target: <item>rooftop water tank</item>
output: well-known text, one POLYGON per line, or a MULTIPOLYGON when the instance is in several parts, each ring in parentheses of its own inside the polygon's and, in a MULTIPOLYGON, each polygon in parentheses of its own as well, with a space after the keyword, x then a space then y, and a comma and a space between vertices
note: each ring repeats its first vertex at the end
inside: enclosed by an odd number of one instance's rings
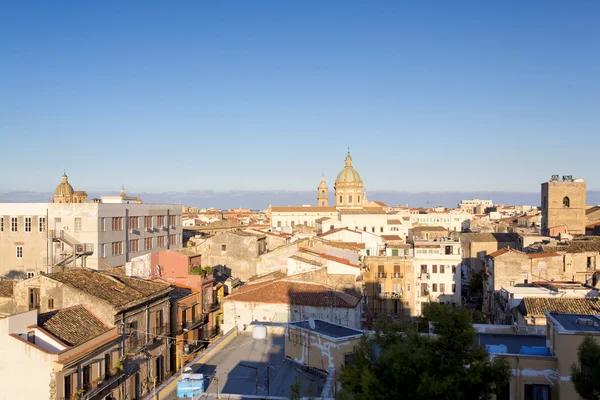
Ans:
POLYGON ((266 339, 267 334, 267 330, 266 326, 262 325, 257 325, 253 328, 252 335, 253 339, 266 339))

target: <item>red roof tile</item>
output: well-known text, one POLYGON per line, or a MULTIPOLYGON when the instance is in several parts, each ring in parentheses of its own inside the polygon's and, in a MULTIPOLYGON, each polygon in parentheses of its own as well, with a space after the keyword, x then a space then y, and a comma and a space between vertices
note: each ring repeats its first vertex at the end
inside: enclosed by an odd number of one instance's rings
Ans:
POLYGON ((332 261, 336 262, 350 266, 358 268, 361 268, 357 265, 353 264, 347 259, 330 255, 323 253, 322 255, 321 253, 321 258, 332 261))
POLYGON ((234 301, 260 303, 301 305, 306 306, 331 307, 334 303, 337 307, 348 308, 355 308, 360 301, 361 296, 357 294, 351 294, 334 290, 333 288, 322 285, 302 282, 296 282, 281 280, 273 280, 255 284, 245 285, 225 298, 224 301, 234 301))
POLYGON ((402 238, 398 235, 381 235, 381 236, 384 240, 393 241, 402 240, 402 238))

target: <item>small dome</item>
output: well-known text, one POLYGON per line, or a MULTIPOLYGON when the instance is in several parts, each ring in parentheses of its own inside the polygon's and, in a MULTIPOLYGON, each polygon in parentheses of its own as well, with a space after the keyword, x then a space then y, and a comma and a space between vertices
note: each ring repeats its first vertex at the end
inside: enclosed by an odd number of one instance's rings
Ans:
POLYGON ((349 151, 345 161, 345 168, 337 175, 336 183, 362 183, 362 180, 360 176, 357 171, 353 168, 352 163, 352 158, 349 151))
POLYGON ((54 194, 56 196, 70 196, 74 194, 74 190, 72 186, 68 183, 68 178, 66 174, 67 173, 63 174, 61 182, 57 187, 54 194))

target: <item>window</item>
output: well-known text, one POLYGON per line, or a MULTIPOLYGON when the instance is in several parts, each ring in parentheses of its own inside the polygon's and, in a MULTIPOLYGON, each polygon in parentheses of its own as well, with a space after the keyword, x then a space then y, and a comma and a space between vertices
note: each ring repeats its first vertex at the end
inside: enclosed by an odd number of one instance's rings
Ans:
POLYGON ((452 247, 450 246, 445 246, 445 255, 451 255, 452 253, 452 247))
POLYGON ((368 250, 367 248, 366 252, 367 256, 368 256, 372 255, 369 253, 371 253, 369 248, 368 250))
POLYGON ((445 270, 445 266, 444 265, 440 265, 439 268, 440 268, 439 272, 442 274, 443 274, 445 270))
POLYGON ((455 293, 456 291, 456 284, 452 284, 452 293, 455 293))
POLYGON ((435 284, 432 284, 432 290, 433 292, 437 292, 437 284, 433 283, 435 284))
POLYGON ((407 256, 409 255, 409 249, 404 249, 404 255, 407 256))
POLYGON ((110 376, 110 371, 112 367, 111 353, 105 353, 104 358, 104 376, 106 377, 110 376))
POLYGON ((363 231, 367 232, 365 231, 367 231, 367 227, 365 225, 363 228, 363 231))
POLYGON ((456 266, 452 266, 452 274, 455 274, 456 272, 456 266))
POLYGON ((169 242, 171 246, 176 244, 176 235, 169 235, 169 242))
POLYGON ((343 196, 340 195, 339 198, 339 203, 342 204, 343 202, 343 196))
POLYGON ((17 217, 11 217, 11 232, 17 232, 17 217))
POLYGON ((157 247, 160 248, 165 247, 165 236, 161 236, 157 237, 157 247))
POLYGON ((291 227, 293 228, 295 225, 295 221, 291 221, 291 227))
POLYGON ((321 196, 324 197, 325 197, 325 190, 322 190, 321 192, 321 196))
POLYGON ((383 292, 383 285, 380 283, 378 283, 377 286, 377 293, 380 294, 383 292))
POLYGON ((510 286, 515 286, 515 281, 513 280, 511 281, 510 282, 510 286))
POLYGON ((2 217, 0 217, 0 232, 3 232, 4 230, 4 218, 2 217))
POLYGON ((75 218, 74 223, 74 228, 75 232, 80 232, 82 228, 82 222, 81 218, 75 218))
POLYGON ((437 265, 432 265, 432 273, 436 273, 438 272, 437 267, 437 265))
POLYGON ((64 379, 64 399, 70 399, 72 398, 73 388, 73 378, 74 374, 70 374, 72 375, 65 376, 64 379))
POLYGON ((31 271, 28 271, 27 274, 27 279, 32 278, 35 276, 35 272, 31 271))
POLYGON ((35 331, 29 331, 27 334, 27 341, 33 344, 35 344, 35 331))
POLYGON ((147 216, 143 219, 145 219, 145 228, 152 228, 152 216, 147 216))
POLYGON ((445 284, 440 284, 440 291, 441 293, 445 293, 445 284))
POLYGON ((175 215, 171 215, 170 217, 169 215, 169 225, 174 226, 176 225, 176 217, 175 215))
POLYGON ((54 300, 53 298, 49 298, 48 301, 48 309, 54 309, 54 300))
POLYGON ((222 244, 221 247, 221 251, 226 251, 227 247, 226 244, 222 244))
POLYGON ((380 227, 380 233, 383 233, 384 232, 384 228, 382 227, 380 227))
POLYGON ((16 246, 16 258, 18 259, 22 259, 23 257, 23 246, 16 246))
POLYGON ((139 227, 138 222, 139 224, 139 217, 135 216, 131 217, 129 217, 129 228, 132 229, 138 229, 139 227))
POLYGON ((38 232, 45 232, 46 230, 46 217, 40 216, 42 217, 38 217, 38 232))
POLYGON ((427 265, 421 265, 421 273, 427 273, 427 265))
POLYGON ((139 251, 139 239, 134 239, 129 241, 129 251, 130 253, 134 253, 139 251))
POLYGON ((157 334, 161 333, 162 332, 162 328, 164 324, 163 321, 163 310, 158 310, 155 314, 155 326, 157 334))
POLYGON ((410 292, 411 290, 411 285, 409 282, 407 285, 407 292, 410 292))
POLYGON ((525 388, 524 393, 524 400, 550 400, 550 385, 529 384, 525 384, 524 387, 525 388))
POLYGON ((392 249, 392 256, 398 256, 398 249, 392 249))
POLYGON ((40 308, 40 289, 38 288, 30 288, 28 289, 29 299, 29 310, 38 309, 40 308))
POLYGON ((112 220, 112 230, 115 231, 119 231, 123 230, 123 218, 121 217, 113 217, 112 220))
POLYGON ((165 216, 157 216, 157 225, 160 227, 164 227, 165 225, 165 216))
POLYGON ((375 230, 375 227, 372 227, 372 231, 374 234, 375 230))
POLYGON ((569 197, 564 197, 563 200, 563 207, 568 208, 570 207, 570 201, 569 197))
POLYGON ((25 232, 31 232, 31 217, 25 217, 25 232))
POLYGON ((99 257, 102 258, 106 257, 105 250, 105 244, 99 244, 99 257))
POLYGON ((100 219, 100 228, 102 232, 106 232, 106 217, 105 219, 104 217, 100 219))
POLYGON ((277 221, 277 227, 281 227, 282 225, 281 226, 281 221, 277 221))
POLYGON ((587 257, 587 269, 592 269, 593 267, 593 258, 591 257, 587 257))
POLYGON ((351 204, 352 202, 352 195, 348 195, 348 203, 351 204))
POLYGON ((144 241, 144 249, 147 250, 151 250, 152 248, 152 238, 145 238, 144 241))
POLYGON ((361 196, 359 196, 361 195, 357 196, 357 200, 359 204, 361 201, 361 196))
POLYGON ((121 241, 117 242, 113 242, 112 245, 112 255, 114 256, 118 256, 123 254, 123 242, 121 241))
POLYGON ((82 386, 85 390, 89 390, 90 388, 91 374, 91 365, 87 365, 82 367, 82 386))

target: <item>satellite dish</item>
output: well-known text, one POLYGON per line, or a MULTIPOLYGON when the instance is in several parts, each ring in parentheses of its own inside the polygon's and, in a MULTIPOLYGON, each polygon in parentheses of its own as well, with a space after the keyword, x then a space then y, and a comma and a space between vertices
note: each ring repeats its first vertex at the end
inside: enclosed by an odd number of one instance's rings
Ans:
POLYGON ((314 330, 316 327, 315 321, 313 317, 309 317, 309 322, 308 320, 309 326, 310 328, 314 330))

